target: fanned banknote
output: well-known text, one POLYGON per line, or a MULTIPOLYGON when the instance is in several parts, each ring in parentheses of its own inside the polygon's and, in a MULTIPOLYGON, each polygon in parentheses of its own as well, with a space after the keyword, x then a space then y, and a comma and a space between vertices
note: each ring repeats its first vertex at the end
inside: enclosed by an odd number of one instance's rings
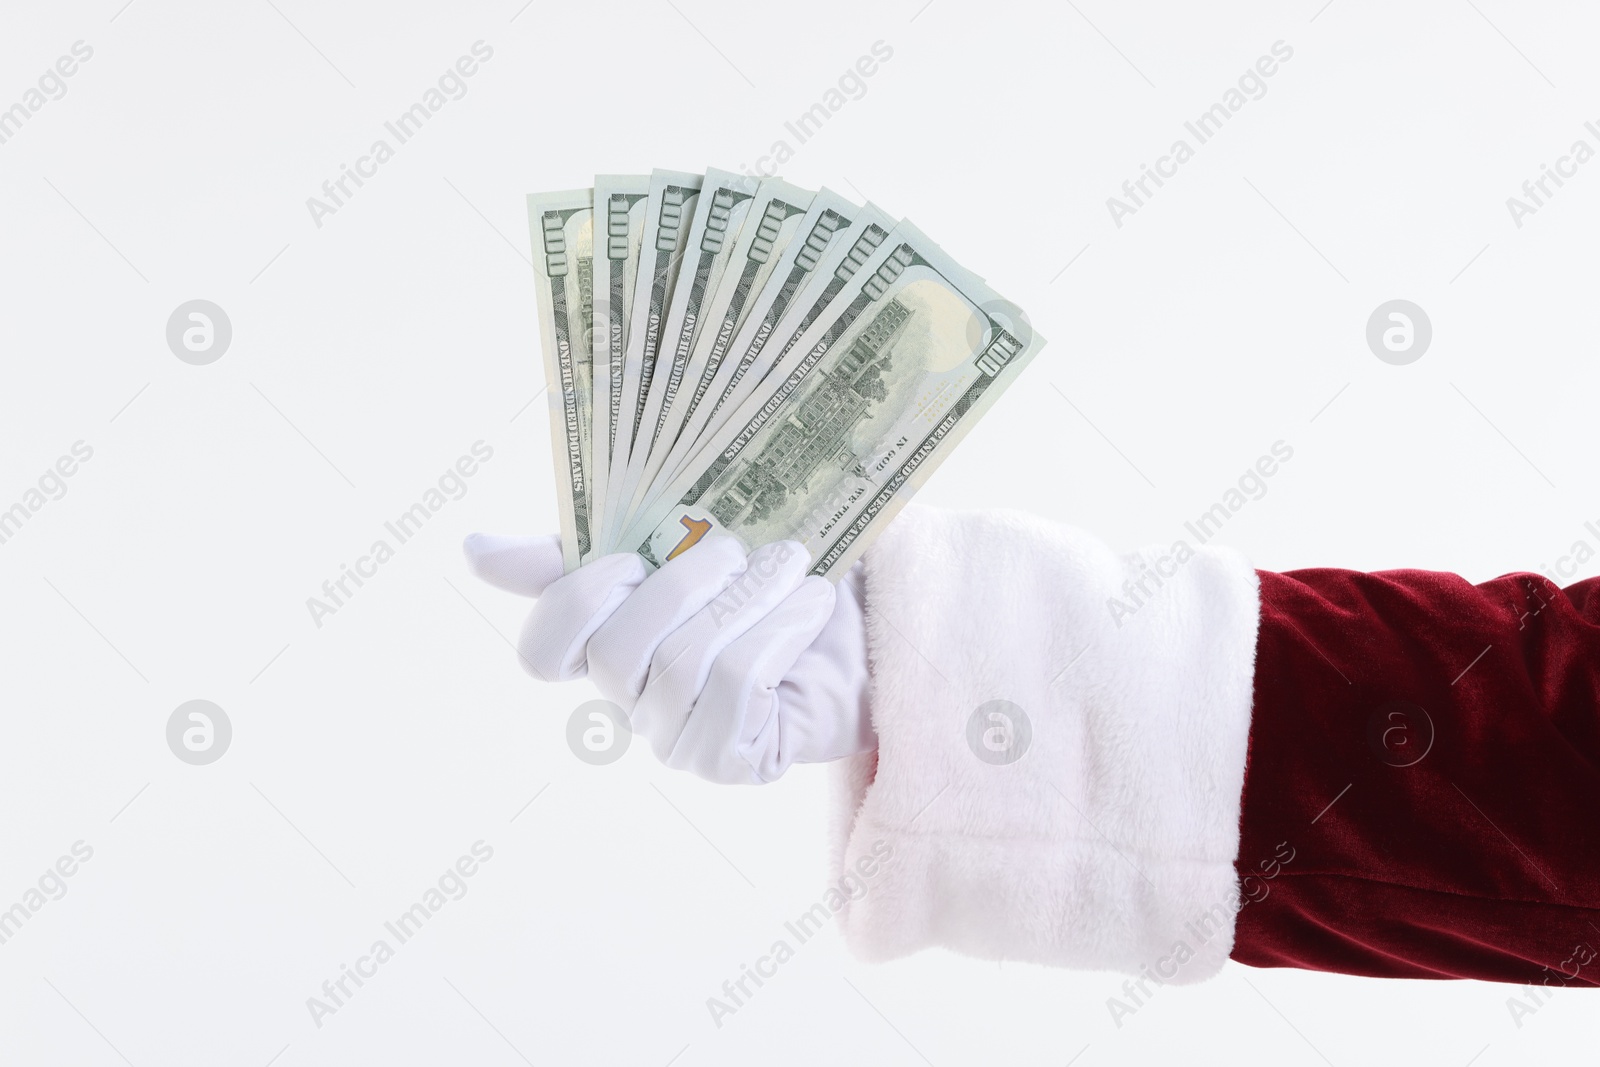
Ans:
POLYGON ((912 226, 825 190, 814 194, 783 182, 712 170, 704 176, 657 170, 650 178, 601 177, 593 190, 529 197, 565 559, 568 569, 608 551, 636 551, 650 566, 660 566, 714 532, 730 534, 749 547, 787 538, 801 542, 812 556, 812 573, 837 580, 1025 367, 1043 344, 1023 313, 912 226))
POLYGON ((640 416, 640 423, 619 497, 630 511, 637 505, 641 480, 653 475, 676 435, 665 436, 708 304, 712 299, 732 258, 741 231, 760 186, 757 180, 732 172, 709 169, 704 177, 694 218, 680 244, 680 271, 662 327, 655 370, 640 416))
POLYGON ((874 530, 893 516, 1043 344, 1023 315, 906 222, 899 225, 852 277, 840 301, 816 319, 772 369, 762 389, 743 404, 703 454, 713 457, 704 468, 681 477, 667 493, 681 496, 657 521, 638 549, 649 563, 663 563, 715 530, 733 534, 749 547, 787 538, 801 542, 813 557, 812 573, 837 578, 859 557, 874 530))
POLYGON ((591 490, 588 473, 593 467, 590 428, 593 394, 592 371, 592 189, 529 195, 528 202, 549 411, 564 565, 569 572, 591 556, 591 490))
POLYGON ((649 176, 598 175, 594 187, 595 224, 593 366, 593 416, 591 422, 593 467, 590 471, 591 499, 591 535, 601 553, 605 551, 606 512, 604 507, 615 446, 624 373, 625 347, 650 181, 649 176))
MULTIPOLYGON (((692 226, 703 179, 698 175, 658 169, 652 173, 646 207, 638 268, 626 336, 623 379, 611 471, 626 472, 637 438, 648 438, 653 427, 643 425, 643 417, 656 370, 666 316, 673 295, 686 242, 687 231, 692 226)), ((618 533, 627 501, 621 500, 624 478, 620 476, 608 479, 607 497, 603 506, 609 516, 609 531, 618 533)))
POLYGON ((696 341, 685 375, 686 383, 665 433, 675 440, 708 392, 728 351, 744 322, 756 307, 768 280, 785 259, 789 244, 800 232, 816 194, 775 178, 762 182, 732 254, 729 266, 703 315, 704 323, 696 341))
POLYGON ((843 288, 851 273, 873 252, 892 226, 890 218, 874 206, 857 207, 824 190, 817 197, 803 227, 804 240, 790 245, 753 310, 718 366, 700 404, 687 422, 662 468, 667 477, 659 479, 649 500, 654 500, 725 422, 739 403, 758 388, 768 369, 843 288))

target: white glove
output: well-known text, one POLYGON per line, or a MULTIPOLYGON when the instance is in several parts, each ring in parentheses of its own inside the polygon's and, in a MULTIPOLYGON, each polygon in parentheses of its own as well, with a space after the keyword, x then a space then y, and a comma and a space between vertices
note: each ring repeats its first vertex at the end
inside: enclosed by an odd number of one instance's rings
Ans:
POLYGON ((470 566, 480 578, 507 591, 538 598, 522 630, 518 648, 525 670, 544 681, 567 681, 589 674, 603 696, 629 712, 634 732, 646 738, 661 762, 725 784, 775 781, 792 763, 829 761, 876 748, 870 720, 864 614, 857 593, 858 571, 834 586, 821 577, 806 577, 810 557, 796 541, 764 545, 748 555, 731 536, 708 537, 652 574, 633 552, 604 556, 563 576, 559 538, 472 534, 463 543, 470 566))

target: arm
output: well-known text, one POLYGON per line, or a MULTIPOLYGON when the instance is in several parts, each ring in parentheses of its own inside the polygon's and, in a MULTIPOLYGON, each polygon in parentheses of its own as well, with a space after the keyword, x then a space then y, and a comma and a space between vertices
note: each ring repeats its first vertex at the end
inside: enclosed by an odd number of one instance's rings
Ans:
POLYGON ((1453 574, 1408 570, 1371 574, 1321 569, 1261 576, 1261 615, 1249 768, 1244 787, 1240 873, 1247 874, 1285 840, 1296 854, 1239 915, 1235 959, 1257 966, 1288 966, 1390 977, 1463 978, 1542 984, 1600 984, 1600 862, 1600 579, 1560 589, 1538 574, 1509 574, 1475 586, 1453 574))
POLYGON ((1120 557, 1085 533, 1015 513, 951 514, 910 507, 880 538, 833 602, 795 567, 744 620, 731 644, 706 619, 749 562, 694 550, 641 582, 636 561, 596 562, 557 582, 529 620, 522 653, 546 677, 569 677, 589 666, 604 694, 629 708, 663 760, 721 780, 768 781, 791 762, 837 759, 835 910, 855 951, 881 960, 937 945, 978 956, 1122 971, 1173 984, 1201 980, 1227 960, 1377 975, 1589 982, 1600 933, 1600 880, 1591 861, 1600 732, 1600 601, 1591 582, 1564 591, 1522 574, 1475 587, 1454 576, 1421 572, 1256 572, 1235 552, 1184 544, 1120 557), (779 760, 763 745, 795 737, 779 760))
POLYGON ((1196 981, 1219 970, 1232 946, 1241 789, 1244 776, 1256 625, 1256 575, 1237 554, 1212 548, 1120 556, 1080 531, 1012 513, 957 514, 908 508, 867 555, 866 591, 873 719, 880 741, 877 757, 857 757, 846 766, 839 804, 838 873, 853 870, 881 840, 894 853, 840 917, 848 940, 869 958, 890 958, 936 943, 976 956, 1135 973, 1169 959, 1167 981, 1196 981))

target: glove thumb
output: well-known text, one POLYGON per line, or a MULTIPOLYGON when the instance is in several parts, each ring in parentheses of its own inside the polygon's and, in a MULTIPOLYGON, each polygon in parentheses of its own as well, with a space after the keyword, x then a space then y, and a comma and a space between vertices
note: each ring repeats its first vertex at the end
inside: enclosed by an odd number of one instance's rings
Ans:
POLYGON ((475 576, 502 590, 528 597, 539 597, 546 588, 563 574, 563 557, 559 535, 540 535, 536 536, 471 533, 464 539, 463 548, 469 567, 475 576))

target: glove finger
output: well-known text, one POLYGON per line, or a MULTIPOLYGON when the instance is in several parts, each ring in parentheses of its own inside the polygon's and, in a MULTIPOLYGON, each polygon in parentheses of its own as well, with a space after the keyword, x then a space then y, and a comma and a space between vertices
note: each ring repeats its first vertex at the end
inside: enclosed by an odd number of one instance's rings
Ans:
POLYGON ((663 762, 712 781, 734 784, 761 784, 778 778, 792 761, 785 744, 779 686, 804 652, 814 643, 830 619, 835 603, 835 589, 826 579, 812 575, 773 610, 732 643, 716 659, 673 750, 663 762))
POLYGON ((800 585, 810 564, 809 556, 798 542, 788 541, 761 546, 748 557, 744 571, 702 609, 659 642, 651 661, 647 679, 631 717, 635 733, 647 737, 658 759, 665 761, 674 748, 715 660, 726 647, 769 614, 800 585))
POLYGON ((563 574, 563 559, 559 535, 502 535, 473 532, 464 539, 463 548, 470 568, 476 577, 500 589, 527 597, 537 597, 563 574))
POLYGON ((588 658, 594 681, 610 699, 630 708, 643 689, 651 659, 660 642, 719 595, 745 567, 744 550, 736 539, 724 535, 706 539, 650 574, 589 640, 588 658))
POLYGON ((646 565, 636 553, 617 553, 600 558, 553 582, 539 597, 524 624, 517 649, 525 670, 545 681, 565 681, 584 676, 586 668, 586 647, 592 635, 619 609, 646 578, 646 565))

